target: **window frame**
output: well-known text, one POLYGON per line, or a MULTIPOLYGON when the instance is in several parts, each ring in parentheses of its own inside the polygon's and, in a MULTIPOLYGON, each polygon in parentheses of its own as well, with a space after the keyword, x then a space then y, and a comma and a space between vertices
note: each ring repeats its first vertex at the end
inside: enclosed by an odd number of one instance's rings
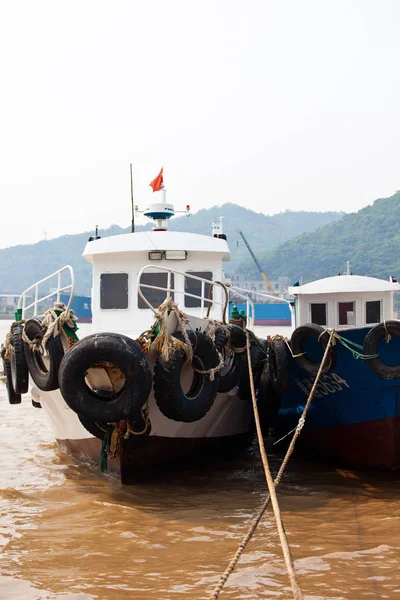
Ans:
MULTIPOLYGON (((156 271, 146 271, 141 274, 141 277, 138 285, 140 286, 141 281, 142 277, 158 275, 165 277, 165 297, 158 305, 153 305, 150 299, 146 297, 146 291, 152 291, 151 289, 145 287, 141 288, 142 293, 153 308, 157 309, 162 302, 164 302, 167 297, 168 272, 166 271, 154 270, 156 271)), ((139 294, 138 289, 136 294, 137 302, 137 306, 138 310, 152 310, 144 301, 139 294)), ((174 293, 178 291, 175 288, 175 274, 171 272, 171 277, 170 281, 171 289, 170 296, 174 301, 174 293)), ((152 290, 155 292, 161 293, 161 290, 152 290)), ((149 285, 156 285, 154 284, 145 282, 149 285)), ((145 283, 143 281, 143 286, 145 283)))
POLYGON ((373 300, 365 300, 365 323, 366 325, 370 325, 372 326, 382 322, 383 320, 383 300, 381 299, 377 299, 373 300), (373 302, 379 302, 379 320, 376 322, 368 322, 367 319, 367 304, 373 302))
POLYGON ((107 311, 124 311, 129 310, 130 302, 129 303, 130 297, 130 288, 129 273, 123 271, 113 272, 104 272, 100 273, 99 282, 99 290, 100 310, 107 311), (126 307, 103 307, 102 305, 103 295, 102 290, 103 292, 103 276, 117 276, 122 275, 126 276, 126 288, 127 286, 126 295, 127 303, 126 307))
MULTIPOLYGON (((201 298, 199 295, 198 299, 186 295, 186 292, 193 293, 193 292, 186 290, 186 283, 187 279, 193 283, 198 283, 200 286, 200 294, 202 282, 190 278, 190 275, 197 277, 201 277, 203 279, 207 279, 215 283, 213 278, 215 273, 212 271, 203 271, 189 270, 185 272, 183 279, 184 301, 184 308, 193 309, 201 309, 201 298), (197 301, 199 302, 198 306, 192 306, 186 301, 193 302, 197 301), (206 273, 211 275, 210 278, 202 276, 206 273), (188 275, 189 277, 185 277, 188 275)), ((205 308, 212 307, 214 302, 214 291, 212 286, 211 291, 211 295, 209 301, 205 296, 203 307, 205 308)), ((206 296, 206 286, 211 284, 206 283, 204 292, 206 296)))
POLYGON ((356 327, 357 319, 357 303, 356 299, 352 300, 340 301, 338 300, 336 303, 336 310, 337 328, 354 328, 356 327), (353 304, 353 313, 354 315, 352 324, 340 324, 340 321, 339 306, 343 304, 351 304, 349 303, 353 304))
POLYGON ((310 323, 314 323, 312 319, 312 306, 315 305, 324 305, 325 307, 325 324, 319 324, 323 327, 327 327, 329 322, 328 306, 328 302, 309 302, 309 315, 310 323))

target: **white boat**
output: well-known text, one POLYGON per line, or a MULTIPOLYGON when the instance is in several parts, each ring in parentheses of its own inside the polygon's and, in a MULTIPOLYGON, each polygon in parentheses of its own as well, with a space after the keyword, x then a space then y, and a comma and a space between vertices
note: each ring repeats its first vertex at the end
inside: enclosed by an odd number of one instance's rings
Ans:
POLYGON ((243 325, 251 330, 254 310, 245 294, 224 285, 223 263, 231 257, 221 223, 213 224, 212 236, 167 231, 167 219, 174 214, 173 205, 167 204, 164 188, 154 194, 162 197, 146 209, 145 214, 155 222, 154 230, 100 238, 96 236, 88 241, 82 256, 92 264, 92 334, 77 342, 69 307, 74 293, 74 275, 71 267, 67 266, 27 289, 20 297, 17 323, 2 352, 10 401, 18 404, 21 393, 27 392, 27 368, 34 382, 33 395, 35 404, 46 410, 59 447, 79 460, 95 462, 108 458, 108 470, 120 473, 122 482, 127 483, 150 475, 172 461, 179 462, 240 451, 251 441, 253 434, 252 404, 249 395, 245 330, 239 324, 226 324, 229 296, 232 291, 245 302, 248 309, 243 325), (69 303, 40 317, 41 305, 53 297, 57 302, 64 293, 70 293, 69 303), (55 275, 58 282, 56 290, 41 296, 40 291, 55 275))

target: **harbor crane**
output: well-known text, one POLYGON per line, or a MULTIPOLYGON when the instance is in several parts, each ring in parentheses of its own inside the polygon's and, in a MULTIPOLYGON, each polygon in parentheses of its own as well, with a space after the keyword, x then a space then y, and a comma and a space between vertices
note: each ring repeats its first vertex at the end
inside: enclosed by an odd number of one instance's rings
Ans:
POLYGON ((263 271, 261 266, 258 260, 254 254, 243 233, 241 229, 237 229, 236 231, 240 234, 256 265, 267 287, 271 293, 275 294, 275 292, 270 282, 267 277, 263 271))

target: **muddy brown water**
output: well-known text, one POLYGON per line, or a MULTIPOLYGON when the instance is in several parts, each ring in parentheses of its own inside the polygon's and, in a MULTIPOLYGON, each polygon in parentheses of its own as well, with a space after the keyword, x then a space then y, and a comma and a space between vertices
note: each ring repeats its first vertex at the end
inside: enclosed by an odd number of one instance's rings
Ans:
MULTIPOLYGON (((4 387, 0 385, 0 598, 16 600, 52 599, 79 600, 112 600, 134 598, 146 600, 207 599, 238 546, 265 497, 266 485, 256 443, 240 459, 215 463, 206 468, 171 474, 166 471, 162 478, 132 487, 123 487, 115 479, 99 473, 96 467, 84 465, 61 453, 54 442, 44 411, 32 407, 28 394, 21 405, 9 406, 4 387)), ((278 494, 282 514, 300 584, 306 600, 400 598, 400 525, 399 474, 338 469, 295 456, 290 461, 278 494)), ((266 598, 291 599, 292 595, 273 518, 268 511, 219 598, 256 600, 266 598)), ((273 452, 270 456, 272 470, 278 470, 281 457, 273 452)), ((4 339, 7 323, 0 322, 0 339, 4 339)))

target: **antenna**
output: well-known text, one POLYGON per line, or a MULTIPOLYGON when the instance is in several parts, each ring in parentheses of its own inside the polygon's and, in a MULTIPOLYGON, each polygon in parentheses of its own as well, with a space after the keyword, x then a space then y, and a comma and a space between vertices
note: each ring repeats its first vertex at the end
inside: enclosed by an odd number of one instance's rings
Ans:
POLYGON ((131 193, 131 203, 132 213, 131 232, 133 233, 135 228, 134 223, 134 217, 135 211, 133 195, 133 186, 132 167, 132 163, 130 163, 130 173, 131 193))

